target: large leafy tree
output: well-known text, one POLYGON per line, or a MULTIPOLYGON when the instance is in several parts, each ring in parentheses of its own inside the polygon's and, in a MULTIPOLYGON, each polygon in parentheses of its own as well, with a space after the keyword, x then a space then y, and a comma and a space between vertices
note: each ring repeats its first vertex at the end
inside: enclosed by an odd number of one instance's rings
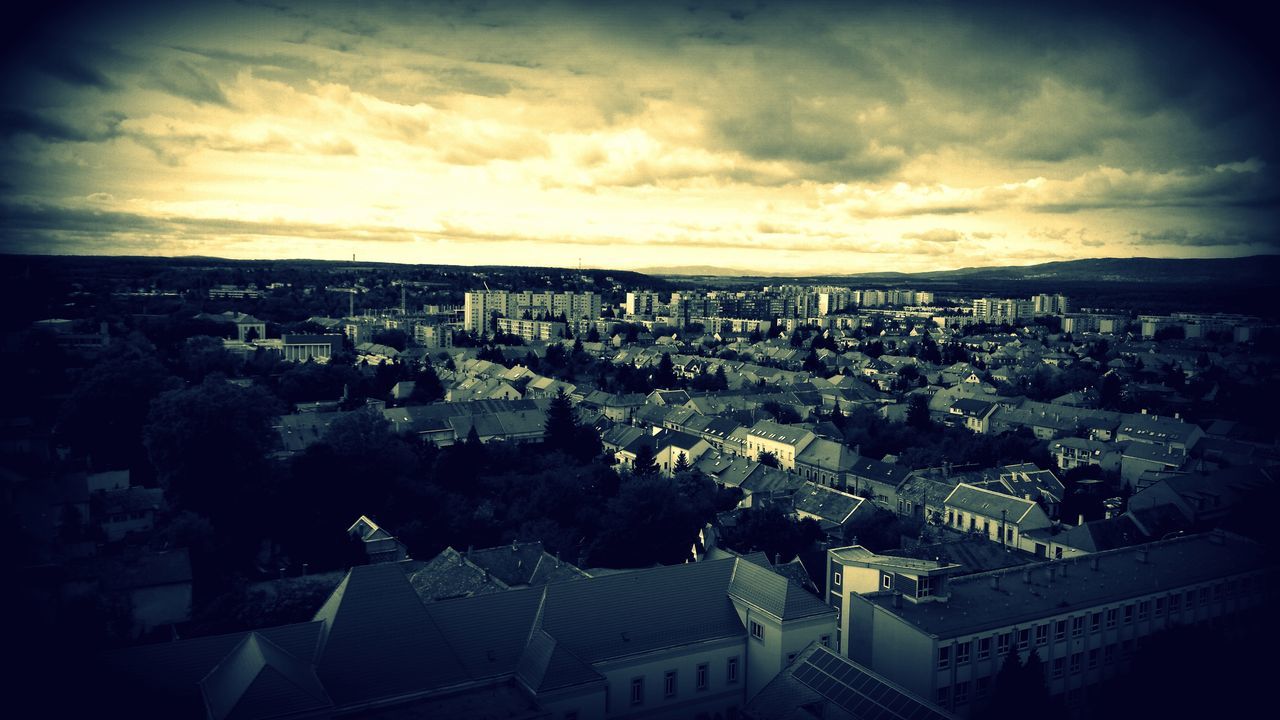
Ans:
POLYGON ((85 374, 62 407, 58 425, 59 439, 67 443, 74 451, 88 455, 96 468, 116 468, 146 466, 146 456, 142 446, 142 431, 152 400, 181 383, 153 357, 132 346, 120 345, 111 348, 106 355, 85 374))
POLYGON ((193 387, 166 392, 152 403, 143 435, 145 445, 168 498, 177 507, 205 515, 213 520, 215 527, 243 516, 261 494, 266 484, 268 467, 267 456, 277 438, 271 423, 280 410, 279 401, 258 387, 241 387, 215 375, 193 387))

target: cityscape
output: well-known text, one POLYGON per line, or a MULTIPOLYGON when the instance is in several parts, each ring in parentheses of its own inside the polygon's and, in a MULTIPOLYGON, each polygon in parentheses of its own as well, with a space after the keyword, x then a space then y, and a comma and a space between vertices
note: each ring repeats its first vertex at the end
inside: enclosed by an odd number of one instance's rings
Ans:
POLYGON ((426 720, 864 720, 1215 717, 1262 708, 1280 572, 1273 516, 1280 503, 1280 332, 1274 75, 1260 23, 1244 8, 928 3, 208 2, 181 8, 140 3, 48 3, 14 16, 5 31, 0 130, 0 347, 6 390, 0 410, 0 464, 14 712, 60 717, 426 720))

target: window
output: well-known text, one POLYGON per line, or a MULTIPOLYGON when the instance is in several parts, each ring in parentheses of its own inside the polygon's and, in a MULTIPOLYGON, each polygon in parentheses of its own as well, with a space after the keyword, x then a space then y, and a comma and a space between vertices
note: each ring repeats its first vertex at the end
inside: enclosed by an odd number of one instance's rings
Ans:
POLYGON ((1189 589, 1185 594, 1185 600, 1186 608, 1189 610, 1193 609, 1195 605, 1195 591, 1189 589))
POLYGON ((1166 598, 1160 597, 1155 599, 1154 604, 1154 617, 1161 617, 1165 614, 1166 604, 1166 598))
POLYGON ((1138 603, 1138 620, 1146 620, 1150 613, 1150 608, 1151 604, 1150 601, 1145 600, 1138 603))
POLYGON ((758 640, 763 640, 764 634, 764 626, 753 620, 749 622, 750 628, 750 633, 752 637, 758 640))
POLYGON ((1052 678, 1060 678, 1064 675, 1065 662, 1065 658, 1059 657, 1052 660, 1052 678))
POLYGON ((786 661, 785 665, 789 666, 794 663, 797 653, 793 652, 792 653, 788 653, 786 657, 786 661))
POLYGON ((975 694, 976 698, 981 699, 985 698, 989 694, 990 688, 990 678, 985 676, 977 679, 975 683, 975 694))
POLYGON ((1067 621, 1065 619, 1056 621, 1054 628, 1054 641, 1061 641, 1066 638, 1067 621))
POLYGON ((732 684, 738 682, 738 666, 739 658, 735 656, 728 659, 727 663, 726 682, 732 684))
POLYGON ((1174 594, 1169 597, 1169 613, 1179 612, 1181 608, 1181 601, 1182 597, 1181 594, 1174 594))
POLYGON ((1124 607, 1124 622, 1127 624, 1132 623, 1134 619, 1134 604, 1129 604, 1124 607))
POLYGON ((1012 637, 1012 633, 1005 632, 1007 633, 1002 633, 997 636, 997 653, 1002 656, 1008 653, 1010 646, 1012 637))
POLYGON ((1094 612, 1090 618, 1090 632, 1096 632, 1100 629, 1102 614, 1101 612, 1094 612))
POLYGON ((1109 644, 1104 649, 1104 664, 1112 664, 1115 662, 1116 650, 1115 644, 1109 644))
POLYGON ((831 647, 830 642, 830 635, 822 635, 820 638, 820 644, 825 647, 831 647))
POLYGON ((1048 632, 1049 628, 1048 624, 1042 624, 1035 627, 1035 641, 1037 646, 1047 644, 1048 640, 1048 632))
POLYGON ((991 653, 991 637, 983 637, 978 640, 978 660, 984 660, 988 659, 991 653))
POLYGON ((969 699, 969 681, 961 681, 956 683, 953 694, 954 694, 954 701, 957 705, 967 703, 969 699))
POLYGON ((1202 587, 1199 591, 1199 603, 1203 605, 1208 603, 1210 599, 1210 588, 1206 587, 1202 587))
POLYGON ((1128 658, 1132 656, 1136 647, 1136 642, 1132 639, 1127 639, 1122 642, 1121 647, 1121 656, 1124 658, 1128 658))
POLYGON ((1012 543, 1014 539, 1014 532, 1012 528, 1008 528, 1006 531, 1006 541, 1012 543))
POLYGON ((1071 624, 1072 626, 1072 632, 1071 630, 1072 637, 1081 637, 1084 632, 1084 616, 1077 616, 1072 618, 1071 624))
POLYGON ((833 575, 832 581, 833 585, 837 587, 841 586, 842 582, 842 574, 838 569, 833 575))
POLYGON ((1094 648, 1089 650, 1088 655, 1088 669, 1097 669, 1099 662, 1099 649, 1094 648))
POLYGON ((1082 666, 1083 654, 1080 652, 1075 652, 1070 655, 1069 664, 1069 672, 1072 674, 1077 674, 1081 672, 1082 666))
POLYGON ((707 663, 701 663, 696 667, 695 678, 696 690, 702 691, 708 689, 709 667, 707 663))
POLYGON ((644 695, 644 681, 643 677, 632 678, 631 685, 631 705, 639 705, 643 703, 644 695))
POLYGON ((678 678, 677 671, 673 670, 665 671, 664 678, 664 698, 672 698, 676 696, 678 689, 678 678))
POLYGON ((945 708, 949 704, 950 694, 950 686, 942 686, 937 689, 937 704, 945 708))
POLYGON ((916 595, 918 598, 932 595, 934 590, 934 578, 925 577, 921 577, 918 582, 916 595))
POLYGON ((882 589, 892 589, 893 581, 892 583, 893 577, 891 574, 886 573, 882 575, 882 589))
POLYGON ((1018 629, 1018 641, 1017 648, 1019 651, 1027 649, 1029 646, 1029 639, 1030 633, 1029 629, 1018 629))
POLYGON ((950 667, 951 657, 951 647, 950 645, 938 647, 937 669, 945 669, 950 667))
POLYGON ((1109 608, 1106 612, 1106 625, 1107 629, 1111 629, 1115 628, 1117 624, 1118 612, 1117 608, 1109 608))
POLYGON ((1060 560, 1063 556, 1063 548, 1060 546, 1055 547, 1054 555, 1056 559, 1060 560))
POLYGON ((956 661, 957 665, 966 664, 970 661, 971 649, 972 644, 970 640, 956 644, 956 661))

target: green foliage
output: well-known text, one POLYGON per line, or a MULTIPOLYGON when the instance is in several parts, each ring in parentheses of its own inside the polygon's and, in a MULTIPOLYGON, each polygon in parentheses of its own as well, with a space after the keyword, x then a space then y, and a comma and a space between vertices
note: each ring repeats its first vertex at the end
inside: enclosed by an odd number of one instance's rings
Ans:
POLYGON ((779 468, 779 462, 777 456, 770 451, 763 451, 758 454, 757 461, 761 464, 773 468, 779 468))
POLYGON ((75 452, 91 456, 95 467, 103 469, 129 467, 135 468, 147 462, 141 441, 143 427, 152 401, 163 393, 176 387, 180 383, 157 360, 131 345, 113 345, 104 356, 85 373, 61 408, 57 429, 59 440, 68 444, 75 452))
POLYGON ((658 475, 659 471, 652 446, 648 443, 641 443, 636 452, 636 456, 632 468, 632 473, 638 477, 650 477, 658 475))
POLYGON ((445 389, 436 371, 430 364, 425 364, 418 372, 414 378, 414 387, 409 398, 409 404, 427 404, 443 399, 445 395, 445 389))
POLYGON ((171 503, 176 507, 209 516, 220 531, 224 522, 236 522, 244 518, 250 508, 261 506, 260 498, 267 479, 267 456, 277 437, 272 427, 272 420, 281 410, 278 400, 259 388, 234 385, 219 377, 211 377, 198 386, 166 392, 152 403, 143 434, 143 439, 153 465, 171 503))
POLYGON ((798 521, 791 518, 779 507, 772 505, 748 507, 739 514, 736 525, 725 529, 721 539, 724 545, 738 552, 746 553, 758 550, 765 552, 771 562, 777 557, 781 562, 788 562, 799 553, 810 549, 825 536, 816 521, 809 519, 798 521))
POLYGON ((652 377, 652 382, 654 387, 660 389, 672 389, 677 387, 677 379, 675 375, 673 362, 669 353, 664 352, 652 377))

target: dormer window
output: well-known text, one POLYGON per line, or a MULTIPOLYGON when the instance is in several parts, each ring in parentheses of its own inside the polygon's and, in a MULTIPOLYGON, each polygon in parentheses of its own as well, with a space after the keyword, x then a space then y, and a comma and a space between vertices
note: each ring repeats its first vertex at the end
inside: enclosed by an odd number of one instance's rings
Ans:
POLYGON ((934 579, 929 577, 921 577, 918 581, 916 597, 919 598, 927 597, 933 595, 936 589, 934 579))
POLYGON ((884 573, 882 576, 882 589, 888 590, 892 589, 893 581, 892 583, 893 577, 890 573, 884 573))

